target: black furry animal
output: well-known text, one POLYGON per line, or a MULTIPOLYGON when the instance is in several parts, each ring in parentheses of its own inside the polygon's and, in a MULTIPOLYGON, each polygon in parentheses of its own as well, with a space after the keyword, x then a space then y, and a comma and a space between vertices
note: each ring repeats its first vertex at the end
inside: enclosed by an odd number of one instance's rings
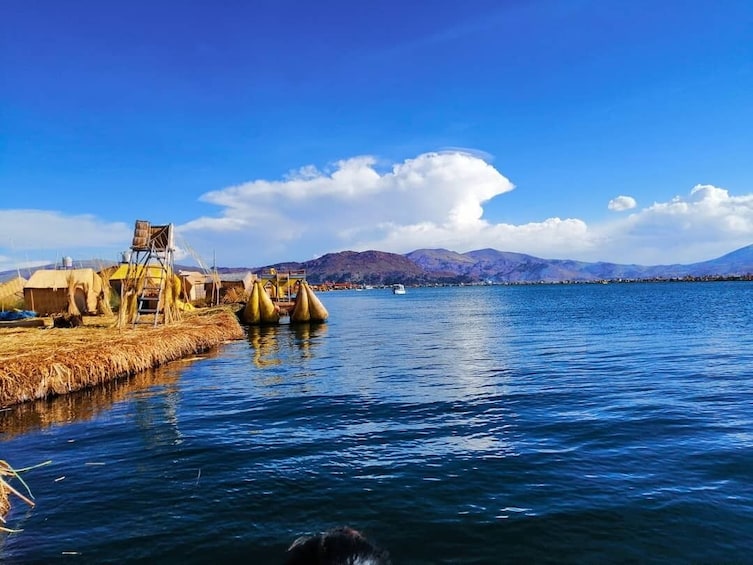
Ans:
POLYGON ((388 552, 374 545, 358 531, 348 527, 338 527, 316 535, 297 538, 288 549, 285 565, 392 565, 388 552))
POLYGON ((53 327, 58 328, 70 328, 79 327, 83 325, 83 320, 81 315, 65 314, 61 314, 59 315, 53 316, 53 327))

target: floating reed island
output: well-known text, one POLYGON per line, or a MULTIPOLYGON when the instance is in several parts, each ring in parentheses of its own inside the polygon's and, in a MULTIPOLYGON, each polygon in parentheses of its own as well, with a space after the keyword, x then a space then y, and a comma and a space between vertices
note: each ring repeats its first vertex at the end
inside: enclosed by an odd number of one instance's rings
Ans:
POLYGON ((235 314, 228 308, 216 308, 184 315, 179 320, 167 325, 140 324, 120 327, 113 323, 108 326, 84 325, 73 330, 25 328, 7 329, 0 333, 0 408, 29 401, 64 394, 135 374, 187 356, 208 350, 227 341, 243 338, 244 332, 235 314))

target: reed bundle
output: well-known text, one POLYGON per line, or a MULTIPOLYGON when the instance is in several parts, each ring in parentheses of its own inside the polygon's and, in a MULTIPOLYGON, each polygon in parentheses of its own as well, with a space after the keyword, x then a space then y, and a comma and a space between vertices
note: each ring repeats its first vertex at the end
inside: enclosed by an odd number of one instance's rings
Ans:
POLYGON ((182 291, 182 283, 171 268, 157 267, 153 265, 129 264, 127 273, 121 284, 121 302, 118 314, 118 326, 123 327, 127 325, 136 323, 139 313, 139 304, 141 295, 146 290, 146 298, 154 301, 158 310, 163 314, 163 323, 168 324, 181 320, 181 314, 178 302, 182 291), (161 297, 157 298, 161 287, 162 288, 161 297))
POLYGON ((101 291, 98 295, 97 300, 97 314, 109 316, 113 314, 112 307, 110 301, 112 290, 108 274, 103 270, 101 270, 102 276, 101 274, 102 287, 101 291))
POLYGON ((226 341, 243 337, 243 331, 235 315, 228 308, 218 308, 205 313, 191 315, 169 326, 101 327, 85 326, 66 331, 23 328, 0 332, 0 408, 27 401, 63 394, 134 374, 189 355, 205 351, 226 341))
POLYGON ((138 298, 146 282, 147 274, 147 269, 143 268, 139 269, 135 265, 129 264, 127 276, 123 280, 121 286, 121 302, 118 314, 118 327, 122 328, 135 322, 138 311, 138 298))
POLYGON ((68 303, 67 308, 65 313, 71 316, 81 316, 81 312, 78 307, 76 303, 75 296, 77 286, 77 282, 72 273, 66 279, 67 283, 68 303))
POLYGON ((247 302, 250 297, 250 293, 242 288, 234 287, 230 287, 222 297, 222 303, 226 304, 230 304, 247 302))
POLYGON ((172 270, 167 270, 164 276, 167 276, 167 280, 164 281, 165 287, 162 306, 164 317, 164 323, 169 324, 181 319, 178 303, 181 291, 181 282, 179 278, 175 276, 172 270))

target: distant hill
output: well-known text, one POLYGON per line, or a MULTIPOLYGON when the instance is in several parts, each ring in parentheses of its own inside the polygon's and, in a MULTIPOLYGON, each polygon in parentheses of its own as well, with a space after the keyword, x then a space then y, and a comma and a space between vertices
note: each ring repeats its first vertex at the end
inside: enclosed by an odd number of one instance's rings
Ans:
MULTIPOLYGON (((664 279, 691 277, 710 277, 745 276, 753 274, 753 244, 712 260, 686 265, 679 264, 652 266, 539 258, 531 255, 487 249, 459 253, 444 249, 420 249, 404 255, 377 251, 331 253, 310 261, 278 263, 261 268, 238 267, 217 269, 221 272, 249 270, 255 272, 271 268, 279 270, 306 270, 308 280, 313 283, 332 282, 348 282, 373 285, 387 285, 399 282, 406 284, 451 284, 490 281, 500 283, 530 283, 541 282, 664 279)), ((98 270, 113 262, 98 260, 76 262, 75 267, 90 267, 98 270)), ((0 273, 0 282, 16 276, 16 270, 0 273)), ((32 270, 23 270, 22 274, 27 277, 32 270)), ((180 267, 197 271, 198 267, 180 267)), ((49 265, 41 268, 56 268, 49 265)))
POLYGON ((345 251, 343 252, 326 254, 319 258, 301 263, 279 263, 265 268, 273 267, 278 270, 295 269, 306 269, 306 279, 313 283, 332 282, 349 282, 374 285, 389 284, 400 282, 411 284, 427 283, 435 277, 442 279, 441 275, 437 275, 430 273, 408 258, 402 255, 378 251, 369 251, 361 252, 345 251))

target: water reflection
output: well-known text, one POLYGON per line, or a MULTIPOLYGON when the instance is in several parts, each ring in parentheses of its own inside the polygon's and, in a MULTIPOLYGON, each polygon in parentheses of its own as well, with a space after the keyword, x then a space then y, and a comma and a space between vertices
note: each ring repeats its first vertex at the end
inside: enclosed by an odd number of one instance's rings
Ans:
POLYGON ((327 332, 327 328, 326 324, 299 324, 291 326, 293 337, 293 341, 300 351, 302 358, 309 358, 313 356, 313 348, 319 340, 325 336, 327 332))
POLYGON ((248 336, 249 342, 253 350, 253 360, 255 365, 260 368, 275 366, 281 364, 281 360, 279 357, 279 345, 277 337, 280 326, 248 326, 248 336))
POLYGON ((116 404, 128 400, 135 400, 138 414, 137 419, 145 430, 149 429, 150 423, 156 421, 176 422, 176 412, 178 383, 181 374, 188 365, 200 357, 178 361, 165 366, 139 373, 131 377, 108 382, 92 388, 48 399, 20 404, 0 412, 0 440, 5 440, 35 430, 48 428, 55 425, 91 420, 100 414, 109 410, 116 404), (165 403, 160 409, 148 400, 154 396, 163 394, 166 389, 165 403))
POLYGON ((145 445, 150 449, 161 446, 174 445, 182 443, 182 437, 178 424, 179 383, 175 382, 163 383, 159 386, 160 390, 152 392, 139 393, 134 397, 135 413, 135 422, 138 428, 142 432, 145 445))
POLYGON ((293 325, 265 326, 248 326, 248 337, 253 353, 253 361, 255 366, 259 368, 274 367, 283 364, 283 359, 287 361, 297 358, 308 359, 313 357, 315 345, 327 333, 327 326, 323 324, 297 324, 293 325))

